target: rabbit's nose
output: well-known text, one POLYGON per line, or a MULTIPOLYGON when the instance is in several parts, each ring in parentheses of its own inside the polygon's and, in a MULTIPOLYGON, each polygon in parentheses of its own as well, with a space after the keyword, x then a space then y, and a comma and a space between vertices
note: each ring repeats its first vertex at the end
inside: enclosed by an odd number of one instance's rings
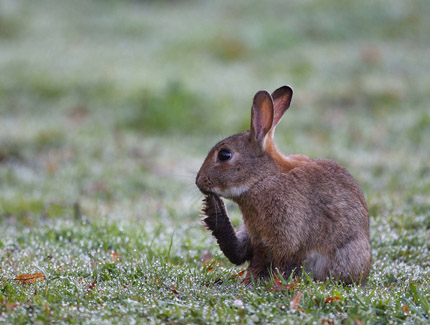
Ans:
POLYGON ((199 173, 198 172, 196 179, 196 184, 198 188, 202 188, 201 187, 206 185, 206 178, 199 173))
POLYGON ((196 179, 196 184, 198 188, 202 191, 207 190, 209 190, 213 184, 213 183, 210 177, 208 176, 202 175, 199 173, 198 172, 196 179))

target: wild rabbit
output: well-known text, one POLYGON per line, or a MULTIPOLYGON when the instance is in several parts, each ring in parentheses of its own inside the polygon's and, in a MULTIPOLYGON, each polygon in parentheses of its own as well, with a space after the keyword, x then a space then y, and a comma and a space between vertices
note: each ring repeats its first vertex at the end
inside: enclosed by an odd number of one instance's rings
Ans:
POLYGON ((272 270, 278 270, 286 278, 293 272, 299 276, 303 269, 316 280, 323 281, 330 277, 347 283, 364 283, 368 275, 371 262, 369 238, 369 220, 367 206, 361 189, 347 170, 334 161, 323 159, 311 159, 304 155, 283 156, 277 149, 273 141, 274 130, 285 112, 289 108, 293 92, 289 86, 283 86, 270 95, 267 91, 258 91, 253 99, 250 130, 224 139, 212 148, 196 176, 196 184, 201 192, 206 195, 202 212, 207 216, 203 221, 216 239, 222 251, 231 262, 238 265, 250 260, 249 269, 255 278, 266 278, 272 270), (230 222, 222 200, 218 196, 233 200, 238 205, 243 215, 244 225, 235 231, 230 222))

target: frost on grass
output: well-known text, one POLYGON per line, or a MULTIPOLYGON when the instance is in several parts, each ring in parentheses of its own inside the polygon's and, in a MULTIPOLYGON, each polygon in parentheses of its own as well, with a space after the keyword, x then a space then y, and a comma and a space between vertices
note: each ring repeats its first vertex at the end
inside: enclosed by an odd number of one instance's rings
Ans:
MULTIPOLYGON (((79 0, 79 5, 42 0, 30 2, 0 1, 0 215, 0 322, 127 323, 139 322, 214 323, 328 323, 405 322, 428 323, 430 292, 430 185, 428 140, 430 136, 428 74, 422 73, 429 65, 428 46, 428 2, 391 1, 390 6, 367 0, 340 7, 336 2, 277 2, 275 16, 266 5, 226 1, 207 3, 183 2, 166 5, 156 2, 92 2, 79 0), (276 137, 281 151, 338 160, 351 172, 363 188, 370 209, 373 264, 366 287, 344 287, 336 283, 315 283, 305 279, 278 279, 244 288, 239 275, 245 267, 234 268, 219 250, 213 239, 199 224, 200 196, 194 185, 195 173, 209 148, 224 136, 247 129, 251 96, 260 88, 274 89, 287 82, 296 89, 292 107, 278 128, 276 137), (25 274, 44 274, 44 280, 26 284, 14 279, 25 274)), ((240 224, 240 212, 232 205, 228 207, 235 225, 240 224)))

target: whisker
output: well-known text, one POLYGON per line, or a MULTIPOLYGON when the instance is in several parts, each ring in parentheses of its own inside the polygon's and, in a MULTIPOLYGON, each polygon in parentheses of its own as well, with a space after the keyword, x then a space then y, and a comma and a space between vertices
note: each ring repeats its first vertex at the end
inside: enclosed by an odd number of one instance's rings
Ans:
POLYGON ((200 197, 199 193, 194 193, 196 194, 193 194, 190 200, 191 201, 190 204, 195 205, 197 205, 200 200, 201 202, 201 195, 200 197))

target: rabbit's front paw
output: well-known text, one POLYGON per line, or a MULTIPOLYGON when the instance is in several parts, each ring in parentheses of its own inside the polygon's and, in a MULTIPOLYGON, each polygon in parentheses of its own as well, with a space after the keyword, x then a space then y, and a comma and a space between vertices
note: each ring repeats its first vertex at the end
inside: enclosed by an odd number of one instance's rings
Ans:
POLYGON ((226 214, 225 207, 225 206, 222 200, 215 194, 208 194, 203 201, 203 205, 202 212, 204 216, 211 217, 219 217, 226 214))
POLYGON ((208 194, 203 201, 203 206, 201 211, 204 216, 207 216, 203 220, 206 227, 211 230, 215 230, 220 223, 228 218, 226 211, 225 206, 222 200, 215 194, 208 194))

